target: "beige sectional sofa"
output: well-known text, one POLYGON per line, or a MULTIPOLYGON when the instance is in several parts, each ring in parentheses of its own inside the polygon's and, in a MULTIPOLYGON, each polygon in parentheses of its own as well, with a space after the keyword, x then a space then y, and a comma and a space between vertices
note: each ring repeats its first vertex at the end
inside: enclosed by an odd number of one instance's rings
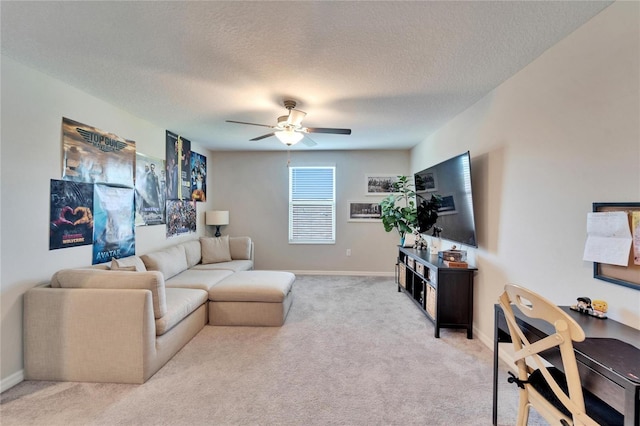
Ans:
POLYGON ((278 326, 283 324, 293 298, 292 288, 295 276, 289 272, 273 271, 253 271, 254 246, 249 237, 193 239, 146 255, 114 260, 108 265, 62 270, 54 274, 49 285, 27 290, 24 299, 24 350, 25 380, 37 380, 142 383, 152 376, 207 324, 224 325, 278 326))

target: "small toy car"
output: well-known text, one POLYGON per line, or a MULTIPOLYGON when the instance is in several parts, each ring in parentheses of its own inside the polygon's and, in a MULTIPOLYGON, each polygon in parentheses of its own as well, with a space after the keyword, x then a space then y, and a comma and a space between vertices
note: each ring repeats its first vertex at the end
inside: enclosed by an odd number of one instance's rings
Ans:
POLYGON ((577 310, 581 312, 588 313, 592 311, 592 303, 590 298, 586 297, 579 297, 578 296, 577 301, 578 302, 576 306, 577 310))

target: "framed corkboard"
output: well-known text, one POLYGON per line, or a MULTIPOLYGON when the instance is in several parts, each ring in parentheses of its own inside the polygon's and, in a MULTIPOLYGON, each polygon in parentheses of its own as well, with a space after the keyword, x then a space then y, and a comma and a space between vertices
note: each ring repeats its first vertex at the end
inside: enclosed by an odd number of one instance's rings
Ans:
MULTIPOLYGON (((629 261, 627 266, 621 266, 594 262, 593 270, 594 278, 620 285, 640 290, 640 265, 635 264, 634 259, 634 249, 630 250, 629 261)), ((633 234, 632 221, 632 216, 633 212, 640 212, 640 202, 632 202, 626 203, 622 202, 614 203, 599 203, 593 203, 593 212, 623 211, 628 213, 629 224, 633 234)))

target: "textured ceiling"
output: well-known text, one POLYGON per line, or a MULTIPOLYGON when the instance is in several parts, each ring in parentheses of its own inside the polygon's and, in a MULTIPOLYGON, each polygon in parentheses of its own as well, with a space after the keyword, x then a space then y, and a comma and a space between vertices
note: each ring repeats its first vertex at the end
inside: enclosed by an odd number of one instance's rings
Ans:
POLYGON ((298 100, 298 108, 307 112, 304 126, 352 128, 352 136, 314 134, 315 148, 299 144, 293 149, 404 149, 413 147, 611 3, 595 1, 538 1, 487 2, 483 1, 407 2, 402 1, 358 2, 305 1, 301 2, 17 2, 1 1, 1 53, 88 92, 158 126, 178 133, 194 141, 216 150, 259 150, 286 149, 273 137, 250 143, 251 138, 271 132, 265 128, 226 123, 227 119, 273 125, 286 111, 282 105, 284 97, 298 100))

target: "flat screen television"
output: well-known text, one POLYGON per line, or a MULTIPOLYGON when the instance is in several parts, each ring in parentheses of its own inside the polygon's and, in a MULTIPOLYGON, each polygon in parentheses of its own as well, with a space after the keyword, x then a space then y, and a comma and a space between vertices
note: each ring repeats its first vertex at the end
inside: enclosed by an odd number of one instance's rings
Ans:
POLYGON ((444 239, 470 246, 477 247, 471 180, 470 155, 468 151, 414 174, 419 232, 431 235, 438 235, 444 239), (441 199, 441 206, 433 210, 432 195, 438 195, 441 199))

